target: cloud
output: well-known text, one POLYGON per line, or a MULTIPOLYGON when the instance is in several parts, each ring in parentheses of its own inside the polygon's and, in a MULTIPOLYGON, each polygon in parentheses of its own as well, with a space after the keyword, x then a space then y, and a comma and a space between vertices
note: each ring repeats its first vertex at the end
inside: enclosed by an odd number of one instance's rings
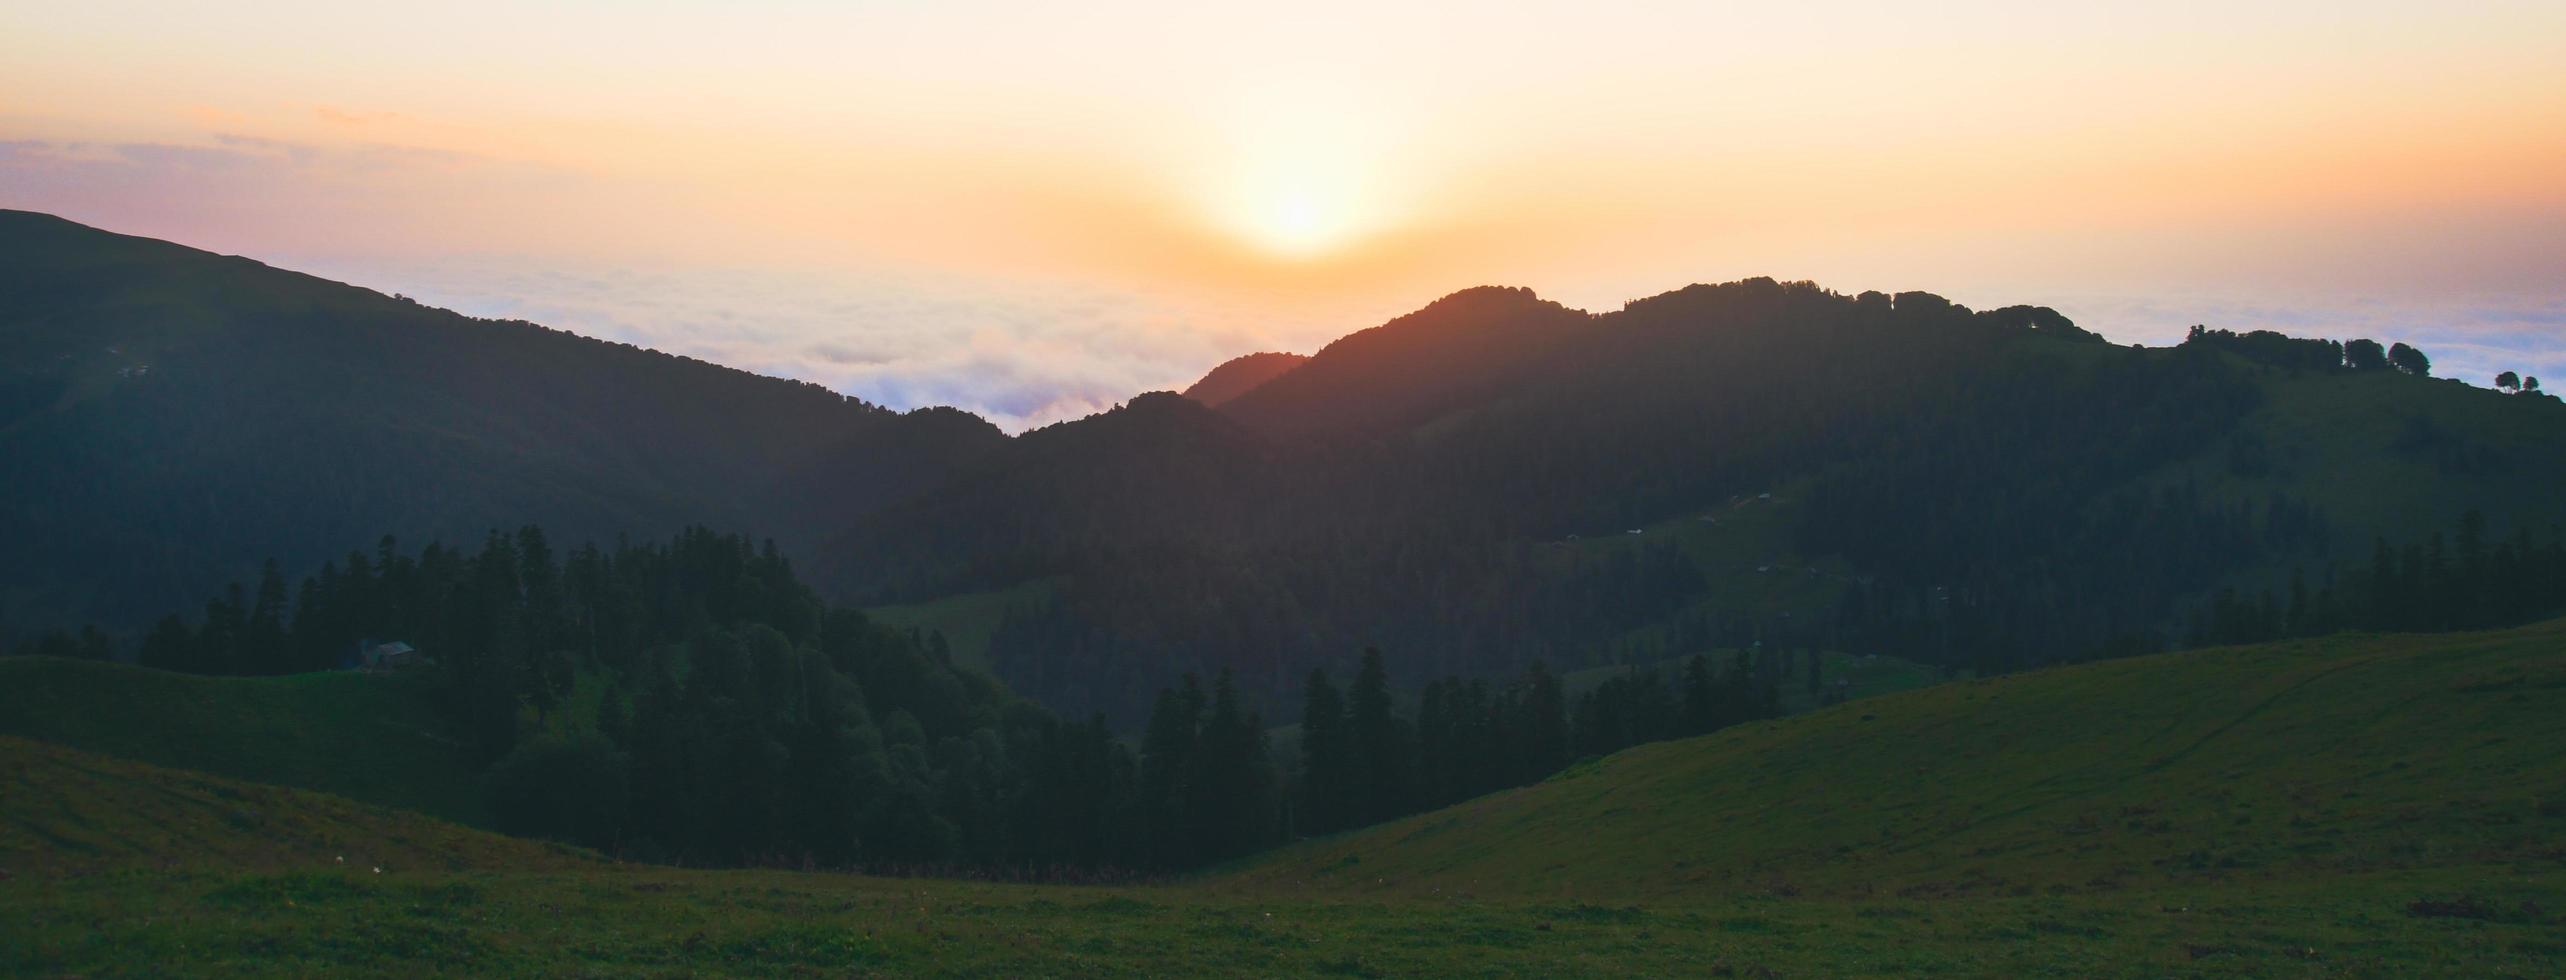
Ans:
MULTIPOLYGON (((1184 387, 1221 360, 1248 350, 1284 345, 1258 328, 1261 318, 1159 298, 1065 284, 1003 281, 876 270, 782 271, 767 269, 648 267, 484 255, 422 260, 308 258, 270 261, 481 316, 516 318, 767 374, 810 381, 899 410, 944 404, 973 411, 1014 432, 1102 411, 1145 391, 1184 387)), ((1324 326, 1330 337, 1366 324, 1324 326)))

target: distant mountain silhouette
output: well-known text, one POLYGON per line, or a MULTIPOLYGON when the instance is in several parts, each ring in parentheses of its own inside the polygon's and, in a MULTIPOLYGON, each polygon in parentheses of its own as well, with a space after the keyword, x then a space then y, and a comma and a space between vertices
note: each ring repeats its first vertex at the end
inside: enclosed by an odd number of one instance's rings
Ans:
POLYGON ((1221 364, 1182 392, 1184 396, 1209 406, 1217 407, 1262 384, 1309 361, 1309 356, 1283 352, 1261 352, 1239 356, 1221 364))
POLYGON ((115 623, 194 607, 229 581, 255 581, 261 559, 276 557, 296 576, 387 533, 467 544, 492 529, 537 522, 570 538, 662 534, 696 521, 776 536, 789 546, 808 545, 832 521, 941 482, 951 468, 1008 442, 992 425, 954 411, 899 414, 824 389, 523 323, 474 319, 363 289, 154 240, 111 234, 43 214, 0 210, 0 502, 0 629, 24 629, 94 618, 115 623))
POLYGON ((2160 648, 2182 636, 2226 590, 2287 607, 2294 573, 2307 602, 2366 560, 2375 537, 2402 549, 2482 508, 2495 535, 2548 535, 2566 507, 2545 489, 2566 478, 2566 412, 2557 403, 2343 364, 2340 344, 2214 334, 2172 350, 2117 347, 2042 306, 1974 311, 1928 293, 1839 295, 1808 284, 1750 280, 1690 287, 1591 316, 1512 289, 1471 289, 1328 346, 1304 364, 1217 407, 1236 431, 1175 411, 1064 422, 1041 436, 1068 451, 1016 456, 959 492, 936 492, 867 520, 822 550, 826 577, 847 591, 901 602, 1043 582, 1040 601, 1018 601, 991 631, 987 659, 1016 688, 1075 711, 1098 707, 1132 721, 1170 671, 1235 669, 1248 687, 1287 698, 1308 670, 1378 644, 1406 678, 1650 660, 1715 648, 1847 649, 1986 670, 2160 648))
POLYGON ((1267 435, 1322 438, 1376 435, 1426 421, 1466 405, 1491 398, 1544 364, 1551 352, 1576 341, 1589 315, 1536 297, 1529 289, 1479 286, 1448 295, 1411 314, 1333 341, 1301 366, 1220 405, 1224 412, 1267 435))

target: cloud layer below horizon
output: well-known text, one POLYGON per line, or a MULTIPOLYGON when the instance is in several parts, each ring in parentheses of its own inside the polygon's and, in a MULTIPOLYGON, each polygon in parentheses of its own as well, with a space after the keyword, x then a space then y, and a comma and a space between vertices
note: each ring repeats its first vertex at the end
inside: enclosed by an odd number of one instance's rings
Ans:
MULTIPOLYGON (((1016 431, 1100 411, 1143 391, 1182 387, 1225 358, 1263 349, 1311 352, 1338 336, 1379 323, 1474 281, 1456 276, 1424 287, 1312 296, 1168 289, 847 259, 809 265, 728 263, 682 254, 612 258, 543 251, 548 221, 581 222, 589 210, 612 208, 618 192, 563 171, 450 152, 367 144, 334 147, 220 134, 204 144, 0 141, 0 206, 42 206, 79 221, 251 257, 477 315, 514 318, 819 384, 898 409, 952 404, 1016 431), (516 251, 299 250, 316 215, 339 224, 431 234, 439 188, 469 194, 527 224, 516 251)), ((1951 283, 1863 281, 1858 263, 1822 284, 1841 290, 1925 288, 1980 308, 2023 302, 2052 306, 2120 343, 2172 344, 2191 325, 2414 343, 2435 357, 2437 374, 2485 385, 2497 371, 2514 370, 2566 385, 2566 299, 2554 294, 2409 289, 2402 295, 2211 282, 2211 289, 2143 294, 2084 288, 2026 289, 2010 277, 1958 276, 1951 283)), ((1735 274, 1649 276, 1663 270, 1618 270, 1607 276, 1538 275, 1510 282, 1592 310, 1677 287, 1767 271, 1749 266, 1735 274)), ((2533 223, 2509 252, 2525 267, 2500 279, 2536 278, 2566 252, 2533 223)))

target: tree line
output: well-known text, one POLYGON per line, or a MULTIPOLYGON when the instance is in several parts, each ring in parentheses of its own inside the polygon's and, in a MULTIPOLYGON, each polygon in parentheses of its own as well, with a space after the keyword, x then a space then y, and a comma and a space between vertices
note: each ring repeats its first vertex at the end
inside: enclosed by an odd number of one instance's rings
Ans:
POLYGON ((1225 672, 1208 700, 1192 676, 1158 695, 1141 740, 1141 817, 1159 866, 1193 866, 1233 858, 1289 838, 1338 832, 1441 807, 1552 776, 1580 758, 1596 757, 1646 742, 1692 736, 1780 714, 1780 658, 1737 652, 1724 669, 1696 654, 1676 678, 1636 667, 1575 698, 1538 662, 1506 683, 1454 676, 1427 683, 1410 709, 1395 695, 1382 653, 1369 648, 1343 688, 1322 668, 1311 671, 1302 687, 1297 757, 1279 767, 1256 713, 1242 707, 1236 686, 1225 672))
MULTIPOLYGON (((236 585, 207 602, 200 617, 165 616, 141 641, 136 658, 147 667, 211 674, 282 674, 347 666, 365 642, 407 642, 429 660, 417 666, 471 762, 485 768, 485 795, 499 829, 581 843, 633 858, 688 863, 1087 872, 1151 867, 1143 838, 1132 824, 1135 760, 1099 722, 1070 723, 1014 696, 987 676, 954 664, 938 638, 895 630, 819 600, 771 545, 694 527, 665 542, 556 550, 541 529, 529 526, 464 549, 434 542, 412 551, 385 537, 372 552, 351 552, 290 589, 272 562, 253 589, 236 585)), ((114 650, 75 639, 75 654, 104 658, 114 650)), ((43 638, 13 652, 67 653, 43 638)))
POLYGON ((2399 548, 2378 537, 2367 562, 2339 572, 2331 563, 2313 584, 2302 569, 2293 570, 2286 587, 2243 591, 2233 586, 2221 587, 2198 614, 2184 638, 2188 646, 2259 642, 2290 637, 2320 636, 2346 629, 2410 632, 2466 630, 2520 625, 2566 609, 2566 535, 2553 527, 2543 544, 2525 524, 2500 539, 2491 539, 2485 514, 2470 508, 2448 532, 2437 531, 2399 548))

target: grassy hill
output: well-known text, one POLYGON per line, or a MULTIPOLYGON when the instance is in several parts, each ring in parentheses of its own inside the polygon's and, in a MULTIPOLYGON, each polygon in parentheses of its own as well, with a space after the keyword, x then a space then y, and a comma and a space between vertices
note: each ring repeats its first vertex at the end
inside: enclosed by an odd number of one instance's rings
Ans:
POLYGON ((542 871, 602 866, 603 862, 589 852, 474 830, 405 810, 369 805, 330 795, 144 764, 16 737, 0 736, 0 870, 41 881, 136 868, 306 869, 335 868, 454 871, 473 868, 542 871))
POLYGON ((2556 873, 2566 840, 2566 758, 2556 751, 2557 718, 2566 717, 2566 620, 2480 634, 2363 636, 2197 651, 1947 684, 1613 755, 1524 789, 1278 852, 1225 880, 1222 887, 1270 893, 1508 896, 1627 901, 1742 894, 1880 896, 2093 894, 2178 884, 2295 880, 2397 869, 2490 865, 2556 873))
POLYGON ((126 762, 0 737, 0 974, 884 975, 2099 976, 2554 976, 2566 967, 2566 866, 2555 721, 2566 698, 2566 621, 2484 635, 2349 637, 2113 662, 1933 688, 1614 756, 1541 785, 1283 852, 1195 880, 1114 887, 1011 885, 783 871, 698 871, 618 865, 330 797, 126 762))
POLYGON ((2327 513, 2334 527, 2333 555, 2351 565, 2366 560, 2375 535, 2386 534, 2393 545, 2453 527, 2463 512, 2474 507, 2489 515, 2496 536, 2527 524, 2544 543, 2561 518, 2558 488, 2566 483, 2566 456, 2557 451, 2566 434, 2566 405, 2544 398, 2522 398, 2449 380, 2421 380, 2388 373, 2299 374, 2269 371, 2257 380, 2266 397, 2229 440, 2156 477, 2166 485, 2188 479, 2238 500, 2257 500, 2277 491, 2307 500, 2327 513))
POLYGON ((337 672, 254 678, 197 676, 105 663, 26 657, 0 659, 0 735, 22 736, 125 759, 328 793, 472 824, 486 817, 475 774, 436 708, 423 678, 337 672))

